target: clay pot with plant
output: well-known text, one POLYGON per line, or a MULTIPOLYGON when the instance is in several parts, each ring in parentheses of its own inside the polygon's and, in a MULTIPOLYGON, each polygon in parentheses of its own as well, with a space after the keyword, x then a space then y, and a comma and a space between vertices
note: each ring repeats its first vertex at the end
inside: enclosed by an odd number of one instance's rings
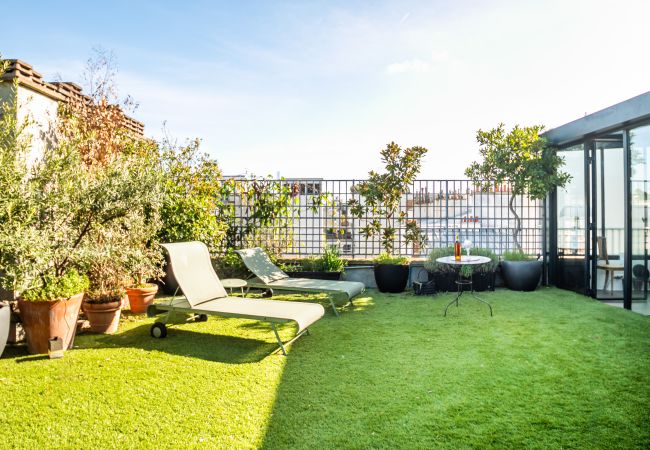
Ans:
POLYGON ((363 201, 354 198, 348 202, 350 214, 360 219, 370 216, 374 217, 360 231, 367 241, 375 236, 379 238, 384 253, 375 261, 375 278, 379 289, 390 289, 390 292, 402 292, 408 283, 408 258, 393 257, 400 227, 404 230, 403 239, 398 239, 407 247, 412 246, 421 249, 426 245, 426 237, 415 220, 407 220, 405 212, 399 209, 402 199, 408 193, 420 170, 422 158, 427 152, 427 148, 416 146, 402 150, 396 143, 392 142, 380 151, 385 168, 385 173, 369 172, 369 179, 354 186, 353 192, 359 195, 363 201), (378 266, 400 266, 387 268, 378 266))
POLYGON ((78 111, 73 108, 62 114, 61 121, 67 125, 53 146, 45 148, 35 160, 24 129, 30 124, 19 120, 14 105, 6 102, 0 106, 0 205, 0 271, 4 274, 0 281, 2 287, 16 295, 30 353, 47 353, 50 337, 62 338, 64 349, 72 348, 82 298, 90 283, 83 272, 85 265, 85 252, 91 244, 89 239, 93 231, 121 221, 131 210, 157 211, 158 198, 158 175, 144 155, 157 156, 153 143, 133 139, 119 132, 111 141, 111 149, 101 146, 105 141, 78 119, 78 111))
POLYGON ((537 261, 529 261, 518 238, 522 228, 522 222, 516 208, 517 196, 527 195, 532 200, 542 200, 553 190, 566 184, 571 178, 570 174, 560 170, 564 161, 540 134, 544 130, 543 126, 515 127, 509 132, 505 130, 505 126, 501 123, 498 127, 488 131, 478 130, 476 138, 480 146, 479 151, 483 159, 480 163, 475 161, 465 170, 465 174, 472 179, 477 186, 487 192, 499 185, 508 184, 510 188, 509 209, 515 220, 513 235, 514 250, 502 265, 502 272, 507 286, 516 290, 534 290, 539 282, 542 270, 542 263, 537 261), (526 273, 532 281, 523 285, 517 282, 526 273))
POLYGON ((164 275, 162 268, 164 260, 161 250, 156 247, 142 245, 138 248, 134 248, 129 255, 128 260, 132 283, 126 289, 131 312, 137 314, 145 313, 154 300, 159 286, 153 282, 164 275))

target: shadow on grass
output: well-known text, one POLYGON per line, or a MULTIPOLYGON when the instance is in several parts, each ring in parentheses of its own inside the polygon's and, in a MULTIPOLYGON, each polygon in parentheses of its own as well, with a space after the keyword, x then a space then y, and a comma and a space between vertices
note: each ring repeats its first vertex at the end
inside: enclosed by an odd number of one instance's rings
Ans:
MULTIPOLYGON (((168 327, 168 334, 166 338, 158 339, 151 337, 149 333, 150 325, 145 324, 119 334, 108 336, 99 336, 95 338, 96 346, 107 348, 136 348, 148 351, 158 351, 185 357, 198 358, 209 361, 236 364, 257 362, 272 354, 277 347, 276 343, 271 343, 257 339, 215 334, 185 329, 180 326, 168 327)), ((268 331, 272 336, 272 330, 267 326, 268 331)))

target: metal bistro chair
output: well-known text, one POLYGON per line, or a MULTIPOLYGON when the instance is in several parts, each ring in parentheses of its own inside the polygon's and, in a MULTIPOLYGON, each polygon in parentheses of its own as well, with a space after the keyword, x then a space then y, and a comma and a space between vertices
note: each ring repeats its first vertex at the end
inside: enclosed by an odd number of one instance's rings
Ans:
POLYGON ((607 251, 606 238, 601 236, 597 238, 599 257, 597 264, 597 269, 605 270, 605 278, 603 290, 606 290, 609 282, 610 286, 610 293, 613 294, 614 279, 617 272, 621 272, 624 270, 624 266, 620 264, 610 264, 607 251))

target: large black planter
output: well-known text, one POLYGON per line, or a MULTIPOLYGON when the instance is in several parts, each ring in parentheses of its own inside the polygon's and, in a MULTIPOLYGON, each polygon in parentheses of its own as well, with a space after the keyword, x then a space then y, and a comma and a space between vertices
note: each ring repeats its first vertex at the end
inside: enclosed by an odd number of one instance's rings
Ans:
POLYGON ((409 265, 385 264, 376 264, 374 268, 375 281, 380 292, 397 293, 403 292, 405 289, 408 281, 409 269, 409 265))
POLYGON ((341 272, 336 272, 314 271, 289 271, 285 273, 290 276, 288 277, 295 278, 322 279, 323 280, 340 280, 341 272))
POLYGON ((436 292, 457 292, 457 286, 455 282, 457 280, 457 276, 456 272, 442 271, 436 271, 429 274, 429 280, 434 280, 435 288, 436 292))
POLYGON ((534 291, 537 287, 540 281, 542 273, 542 261, 503 261, 501 264, 503 277, 507 287, 512 290, 521 291, 534 291))
MULTIPOLYGON (((455 272, 443 271, 437 271, 429 274, 429 280, 434 280, 435 284, 435 288, 437 292, 457 292, 458 288, 456 281, 459 275, 455 272)), ((495 272, 477 272, 472 275, 473 286, 472 287, 475 292, 489 291, 494 291, 495 283, 495 272)), ((470 291, 470 285, 463 285, 463 291, 470 291)))

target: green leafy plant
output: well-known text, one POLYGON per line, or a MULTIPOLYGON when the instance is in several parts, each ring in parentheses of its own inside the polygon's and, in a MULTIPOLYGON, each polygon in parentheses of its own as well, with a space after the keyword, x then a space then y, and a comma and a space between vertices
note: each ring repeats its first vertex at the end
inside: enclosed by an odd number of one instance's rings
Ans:
POLYGON ((64 299, 83 292, 89 287, 89 281, 87 276, 80 274, 76 269, 72 269, 57 277, 53 276, 49 274, 44 277, 41 284, 38 287, 25 292, 23 298, 30 301, 52 301, 64 299))
POLYGON ((216 161, 200 151, 200 140, 192 140, 182 147, 166 139, 162 144, 161 155, 161 174, 164 194, 161 209, 161 227, 157 237, 162 242, 200 241, 206 244, 211 254, 221 253, 221 244, 226 234, 227 224, 217 212, 223 208, 224 190, 221 171, 216 161))
MULTIPOLYGON (((382 161, 385 167, 385 173, 369 172, 369 179, 354 186, 354 191, 364 198, 363 204, 354 198, 348 202, 351 214, 361 219, 369 212, 373 215, 381 217, 381 220, 376 218, 372 220, 361 230, 361 234, 367 239, 375 236, 379 236, 384 251, 389 254, 393 254, 398 233, 397 226, 406 220, 405 212, 399 210, 401 199, 408 191, 420 171, 422 158, 427 152, 427 148, 416 146, 402 150, 396 143, 392 142, 380 151, 382 161)), ((426 246, 426 236, 417 225, 417 221, 407 221, 404 240, 407 245, 416 244, 420 247, 426 246)))
POLYGON ((340 249, 335 245, 329 245, 324 248, 323 253, 320 258, 321 264, 321 270, 328 272, 343 272, 348 261, 343 260, 340 255, 340 249))
POLYGON ((504 252, 502 256, 505 261, 533 261, 538 259, 536 256, 527 254, 522 251, 515 250, 513 251, 508 251, 504 252))
POLYGON ((155 148, 146 142, 124 137, 120 142, 119 151, 104 152, 101 158, 82 153, 89 139, 99 139, 98 135, 75 130, 75 121, 68 116, 63 117, 65 132, 60 134, 54 144, 45 148, 42 154, 35 158, 30 152, 29 137, 25 133, 25 124, 17 122, 15 104, 5 101, 0 118, 0 222, 0 270, 5 274, 0 281, 4 288, 23 298, 35 300, 51 291, 74 270, 81 271, 87 268, 93 256, 100 250, 93 237, 109 229, 129 229, 129 215, 137 211, 149 220, 156 217, 160 197, 158 171, 145 162, 156 154, 155 148))
POLYGON ((523 250, 518 238, 522 227, 521 219, 515 208, 515 200, 518 195, 526 194, 532 199, 544 199, 554 188, 563 186, 570 180, 571 174, 559 170, 564 162, 539 134, 543 131, 544 126, 514 127, 509 133, 502 122, 498 127, 487 131, 478 130, 476 138, 480 146, 479 150, 482 157, 482 162, 474 162, 465 170, 465 174, 469 177, 481 188, 485 190, 493 188, 495 184, 510 183, 511 193, 509 201, 509 208, 515 219, 513 239, 516 250, 523 250))
POLYGON ((373 259, 374 264, 389 264, 404 265, 409 263, 410 259, 408 256, 395 255, 394 256, 386 252, 383 252, 373 259))

